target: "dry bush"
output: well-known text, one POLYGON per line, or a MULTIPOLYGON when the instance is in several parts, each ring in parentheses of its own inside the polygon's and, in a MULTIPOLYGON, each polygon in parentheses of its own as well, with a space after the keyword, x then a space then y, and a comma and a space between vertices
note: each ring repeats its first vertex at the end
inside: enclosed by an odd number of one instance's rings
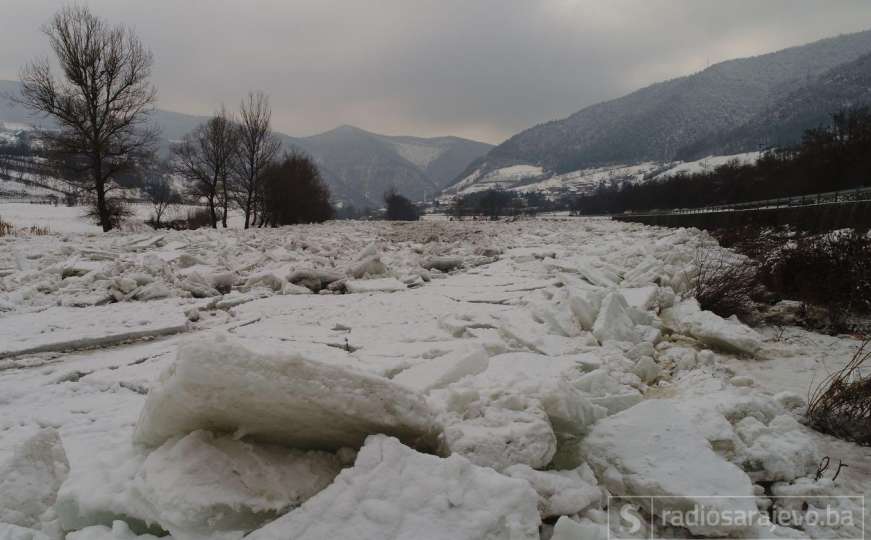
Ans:
POLYGON ((753 314, 756 298, 765 290, 758 281, 756 264, 747 258, 734 256, 723 250, 700 250, 696 256, 696 266, 698 274, 694 282, 692 293, 702 309, 714 312, 722 317, 728 317, 735 315, 746 320, 753 314))
MULTIPOLYGON (((190 229, 194 229, 212 227, 212 219, 210 209, 207 207, 192 210, 188 209, 185 220, 185 228, 190 229)), ((222 215, 221 212, 217 212, 217 220, 219 223, 222 219, 222 215)))
POLYGON ((103 226, 105 231, 119 228, 123 222, 134 215, 133 211, 129 209, 125 201, 119 198, 108 198, 104 200, 105 216, 101 215, 99 206, 94 198, 86 211, 86 217, 93 221, 95 224, 103 226), (108 223, 109 229, 105 228, 108 223))
POLYGON ((7 236, 11 236, 13 233, 13 228, 12 224, 4 221, 0 217, 0 237, 7 236))
POLYGON ((745 255, 757 261, 765 261, 772 253, 776 253, 794 238, 795 233, 787 227, 760 227, 756 225, 744 225, 734 227, 717 229, 711 233, 722 247, 728 248, 745 255))
POLYGON ((796 238, 766 258, 760 267, 760 278, 766 286, 788 298, 795 298, 812 305, 819 306, 826 311, 829 329, 836 332, 849 330, 847 322, 851 314, 871 314, 871 256, 871 237, 854 232, 848 233, 834 233, 796 238))
POLYGON ((23 230, 26 234, 34 236, 45 236, 51 233, 49 227, 31 226, 24 229, 23 230))
POLYGON ((865 341, 844 368, 832 374, 819 384, 809 397, 807 415, 810 425, 819 431, 826 433, 864 445, 871 445, 871 373, 862 371, 871 358, 871 350, 869 341, 865 341))
POLYGON ((44 236, 50 234, 50 231, 48 227, 33 226, 17 229, 10 223, 4 221, 0 217, 0 237, 9 236, 13 236, 21 234, 36 236, 44 236))

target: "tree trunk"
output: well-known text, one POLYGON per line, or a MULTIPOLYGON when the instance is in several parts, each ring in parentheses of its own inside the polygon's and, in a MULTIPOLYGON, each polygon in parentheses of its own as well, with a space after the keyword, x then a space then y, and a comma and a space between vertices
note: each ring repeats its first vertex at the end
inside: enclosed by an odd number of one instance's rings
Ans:
POLYGON ((222 211, 223 209, 222 222, 223 228, 227 229, 227 217, 229 205, 227 185, 226 179, 222 182, 223 188, 223 206, 222 211))
POLYGON ((244 225, 244 229, 248 229, 250 224, 251 210, 252 210, 251 205, 251 197, 250 192, 247 198, 245 207, 244 211, 245 215, 244 225))
POLYGON ((208 202, 210 214, 211 228, 217 228, 217 218, 215 206, 214 196, 208 198, 208 202))
POLYGON ((94 172, 97 196, 97 207, 100 223, 104 233, 112 230, 112 224, 110 219, 105 196, 105 182, 102 175, 102 160, 97 156, 94 165, 94 172))

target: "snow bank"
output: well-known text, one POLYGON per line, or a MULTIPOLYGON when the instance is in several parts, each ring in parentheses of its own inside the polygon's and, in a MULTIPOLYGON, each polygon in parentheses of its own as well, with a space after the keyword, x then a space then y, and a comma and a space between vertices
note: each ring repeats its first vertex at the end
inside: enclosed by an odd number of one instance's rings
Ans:
MULTIPOLYGON (((582 443, 582 451, 613 495, 640 496, 668 496, 658 500, 656 510, 688 511, 697 508, 723 512, 752 514, 756 508, 750 479, 743 471, 714 452, 709 442, 698 429, 691 418, 678 410, 676 402, 668 400, 649 400, 598 422, 582 443)), ((689 528, 693 534, 708 536, 735 535, 747 530, 748 526, 705 525, 689 528)))
POLYGON ((53 507, 58 490, 68 474, 69 464, 59 435, 56 430, 49 428, 38 432, 15 449, 11 458, 0 466, 0 522, 29 528, 40 527, 45 512, 53 507))
POLYGON ((475 466, 462 457, 455 455, 445 459, 416 452, 390 437, 375 434, 367 439, 353 467, 342 471, 334 483, 293 511, 248 536, 248 540, 323 540, 426 540, 538 539, 539 517, 537 507, 538 496, 526 481, 507 478, 490 469, 475 466))
POLYGON ((402 386, 377 376, 314 361, 297 354, 259 354, 218 334, 182 344, 173 365, 162 373, 156 386, 149 394, 136 426, 134 441, 152 446, 160 445, 171 437, 201 429, 231 433, 258 441, 281 444, 294 448, 334 450, 344 447, 359 447, 367 435, 378 432, 393 435, 414 446, 433 449, 439 429, 431 411, 421 397, 402 386))

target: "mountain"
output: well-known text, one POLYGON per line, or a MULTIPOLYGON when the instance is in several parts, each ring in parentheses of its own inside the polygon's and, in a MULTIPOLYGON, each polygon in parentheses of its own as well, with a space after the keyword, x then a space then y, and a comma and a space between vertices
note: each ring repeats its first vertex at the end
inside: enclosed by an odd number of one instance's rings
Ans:
POLYGON ((849 108, 871 106, 871 52, 855 60, 833 68, 809 83, 776 102, 738 128, 699 141, 680 150, 677 157, 682 160, 691 160, 715 153, 731 154, 755 150, 760 147, 781 147, 790 146, 800 142, 804 131, 810 128, 829 125, 832 113, 849 108))
POLYGON ((470 162, 486 153, 493 146, 473 141, 454 137, 424 138, 379 135, 351 126, 342 126, 329 132, 302 138, 285 137, 285 145, 303 151, 314 158, 322 169, 323 173, 344 197, 358 204, 380 205, 382 193, 393 187, 408 197, 417 200, 433 196, 452 181, 470 162))
MULTIPOLYGON (((381 135, 350 126, 342 126, 326 133, 305 137, 294 137, 277 132, 286 150, 299 150, 309 155, 316 161, 336 200, 361 206, 380 206, 383 193, 393 186, 405 196, 417 200, 433 196, 447 185, 473 161, 487 153, 493 145, 456 137, 421 138, 417 137, 381 135)), ((208 118, 158 109, 152 113, 153 120, 161 129, 161 148, 165 153, 172 142, 180 139, 208 118)), ((2 97, 19 94, 20 82, 0 80, 0 122, 45 126, 51 123, 2 97)))
MULTIPOLYGON (((566 118, 538 125, 515 135, 472 163, 454 182, 472 183, 496 170, 519 165, 541 167, 545 176, 605 165, 673 161, 681 150, 736 129, 795 94, 838 66, 852 62, 871 50, 871 31, 835 37, 759 56, 722 62, 695 74, 652 85, 620 98, 588 107, 566 118)), ((711 153, 725 153, 714 145, 707 148, 711 153)))

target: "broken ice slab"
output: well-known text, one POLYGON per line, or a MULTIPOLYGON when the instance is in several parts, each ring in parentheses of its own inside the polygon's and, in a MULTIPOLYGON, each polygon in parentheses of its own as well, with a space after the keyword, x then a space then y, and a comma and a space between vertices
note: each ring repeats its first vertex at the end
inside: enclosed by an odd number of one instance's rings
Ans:
POLYGON ((359 448, 368 434, 383 433, 396 436, 408 444, 426 449, 435 449, 440 428, 423 396, 379 376, 316 361, 299 353, 267 354, 256 352, 227 338, 225 334, 216 334, 182 344, 173 365, 161 375, 157 384, 149 394, 137 424, 134 441, 155 447, 173 436, 203 429, 249 437, 253 440, 303 449, 335 450, 345 447, 359 448))
POLYGON ((111 345, 131 340, 167 335, 182 332, 187 329, 187 320, 182 309, 175 300, 150 302, 145 310, 139 303, 122 303, 84 308, 64 307, 53 307, 40 312, 8 316, 3 318, 0 327, 0 358, 43 352, 82 349, 111 345))

